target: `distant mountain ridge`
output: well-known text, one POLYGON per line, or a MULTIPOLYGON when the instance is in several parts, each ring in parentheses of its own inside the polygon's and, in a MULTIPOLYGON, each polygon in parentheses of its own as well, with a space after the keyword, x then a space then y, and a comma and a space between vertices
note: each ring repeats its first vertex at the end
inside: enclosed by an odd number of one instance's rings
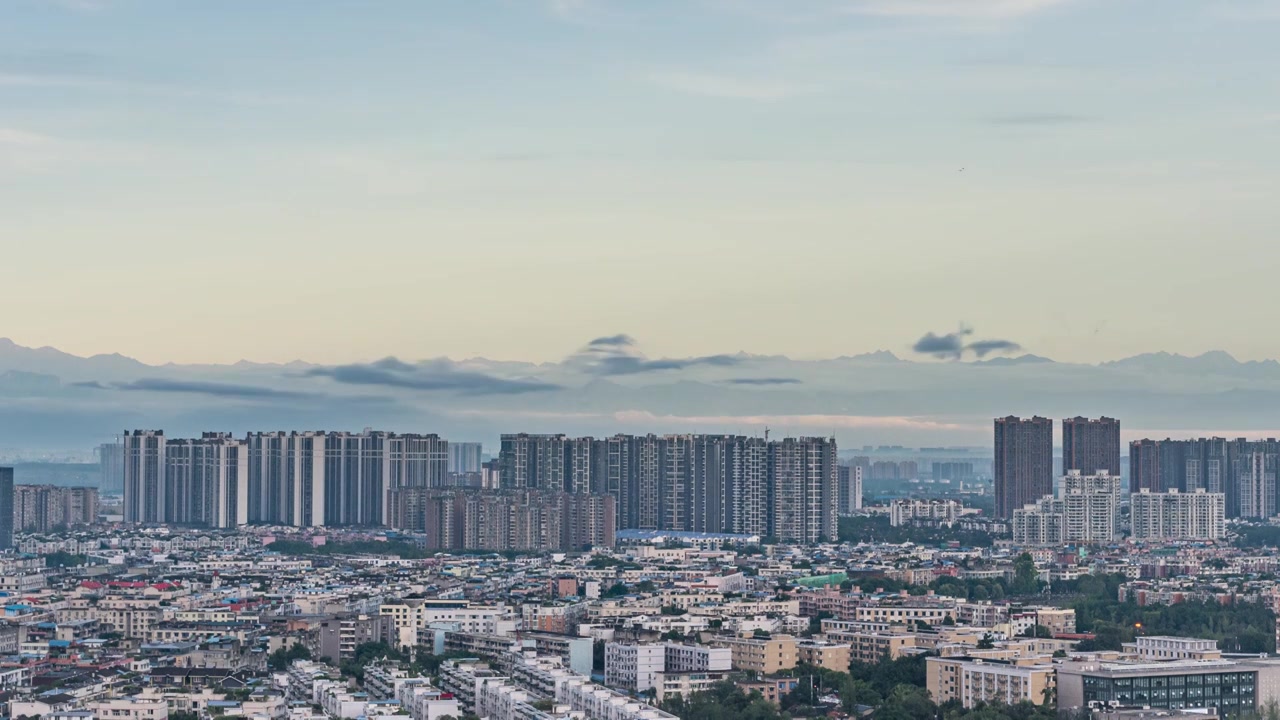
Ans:
MULTIPOLYGON (((244 368, 248 369, 285 368, 303 369, 319 366, 315 363, 300 359, 284 362, 257 361, 241 359, 233 363, 167 363, 152 365, 119 353, 104 353, 87 356, 74 355, 51 346, 31 347, 21 345, 6 337, 0 337, 0 369, 30 370, 34 372, 54 370, 48 363, 91 364, 103 369, 128 370, 155 368, 244 368)), ((1185 355, 1163 351, 1150 352, 1096 363, 1067 363, 1100 367, 1183 368, 1201 370, 1241 368, 1264 368, 1268 370, 1280 370, 1280 359, 1251 360, 1243 361, 1222 350, 1213 350, 1196 355, 1185 355)), ((942 363, 932 360, 918 361, 902 357, 890 350, 881 349, 864 353, 838 356, 827 359, 803 360, 780 354, 756 354, 738 351, 729 355, 745 360, 765 360, 803 363, 836 361, 920 364, 1001 365, 1032 363, 1059 363, 1051 358, 1033 354, 978 360, 961 363, 942 363)), ((477 356, 454 360, 442 355, 422 361, 449 361, 464 365, 550 367, 563 364, 555 361, 539 363, 517 360, 502 360, 477 356)))
MULTIPOLYGON (((616 432, 758 432, 767 426, 786 433, 833 433, 851 443, 983 444, 990 441, 991 418, 1012 414, 1058 417, 1107 415, 1121 418, 1124 429, 1157 428, 1152 433, 1175 433, 1181 428, 1217 433, 1280 432, 1280 361, 1240 361, 1222 350, 1189 356, 1157 351, 1095 364, 1059 362, 1034 354, 960 362, 908 359, 886 349, 819 360, 742 352, 693 358, 649 358, 636 353, 576 354, 557 362, 434 358, 411 362, 393 359, 329 366, 298 360, 285 363, 149 364, 117 353, 80 357, 51 347, 31 348, 0 338, 0 435, 6 446, 59 449, 80 448, 109 439, 127 427, 163 428, 173 434, 218 430, 329 428, 358 430, 367 427, 437 433, 457 439, 495 440, 499 433, 516 431, 609 434, 616 432)), ((601 339, 605 346, 630 342, 621 337, 601 339)))

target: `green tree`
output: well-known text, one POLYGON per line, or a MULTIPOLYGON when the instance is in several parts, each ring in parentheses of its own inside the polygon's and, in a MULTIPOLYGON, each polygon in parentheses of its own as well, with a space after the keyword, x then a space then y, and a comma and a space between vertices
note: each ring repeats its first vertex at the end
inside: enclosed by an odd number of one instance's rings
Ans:
POLYGON ((279 671, 284 670, 295 660, 311 660, 311 654, 307 647, 302 643, 296 642, 289 646, 279 648, 268 656, 268 666, 273 670, 279 671))

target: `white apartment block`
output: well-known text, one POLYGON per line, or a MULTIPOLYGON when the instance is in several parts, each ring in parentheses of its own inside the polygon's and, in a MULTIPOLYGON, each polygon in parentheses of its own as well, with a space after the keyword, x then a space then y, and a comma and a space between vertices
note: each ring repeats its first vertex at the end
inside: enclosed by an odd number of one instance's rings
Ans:
POLYGON ((1160 636, 1137 637, 1134 643, 1125 643, 1124 649, 1137 655, 1146 660, 1160 661, 1187 660, 1199 661, 1208 660, 1219 660, 1222 656, 1216 641, 1206 639, 1160 636))
POLYGON ((1044 704, 1051 696, 1056 683, 1056 668, 1051 662, 989 660, 964 657, 930 657, 927 661, 927 688, 936 702, 943 703, 956 699, 966 708, 974 708, 980 704, 997 703, 1015 705, 1024 701, 1034 704, 1044 704))
POLYGON ((654 689, 664 681, 678 684, 677 676, 695 673, 724 672, 730 670, 732 665, 732 652, 728 647, 716 648, 669 643, 633 645, 608 643, 605 652, 605 677, 607 685, 639 693, 654 689))
POLYGON ((1221 493, 1212 493, 1199 489, 1191 493, 1180 493, 1176 490, 1153 494, 1147 488, 1130 496, 1132 531, 1133 538, 1139 540, 1170 540, 1181 539, 1204 540, 1218 540, 1225 536, 1225 495, 1221 493))
POLYGON ((897 527, 910 524, 914 522, 922 522, 949 527, 953 526, 958 520, 961 506, 958 502, 951 500, 894 500, 890 506, 890 522, 892 526, 897 527))
POLYGON ((732 651, 728 648, 716 648, 668 643, 665 646, 665 673, 692 673, 726 671, 731 670, 732 651))
POLYGON ((167 703, 162 699, 157 698, 149 699, 142 699, 129 697, 101 701, 94 703, 92 708, 99 719, 104 720, 167 720, 169 713, 167 703))
POLYGON ((1086 543, 1108 543, 1120 538, 1120 518, 1121 478, 1100 470, 1095 475, 1083 475, 1077 470, 1070 470, 1062 481, 1060 494, 1063 513, 1063 540, 1067 542, 1086 543))
POLYGON ((666 646, 661 644, 637 645, 626 645, 615 643, 608 643, 605 652, 605 677, 607 685, 624 689, 638 693, 654 688, 657 676, 665 671, 666 646))
POLYGON ((424 679, 409 679, 397 685, 396 698, 404 709, 408 711, 413 720, 436 720, 448 716, 456 718, 465 716, 456 697, 445 697, 446 693, 432 686, 424 679))
POLYGON ((1062 501, 1050 496, 1044 496, 1040 500, 1014 510, 1011 523, 1013 543, 1020 545, 1045 546, 1060 545, 1064 540, 1064 505, 1062 501))

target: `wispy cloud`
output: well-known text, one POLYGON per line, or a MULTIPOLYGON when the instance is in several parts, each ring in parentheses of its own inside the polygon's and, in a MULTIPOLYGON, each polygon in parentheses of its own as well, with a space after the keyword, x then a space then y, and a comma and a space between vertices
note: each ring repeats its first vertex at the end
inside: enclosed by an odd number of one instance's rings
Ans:
POLYGON ((1071 125, 1089 122, 1094 119, 1088 116, 1066 113, 1014 113, 1010 114, 995 115, 984 118, 985 122, 996 125, 1021 126, 1054 126, 1071 125))
POLYGON ((0 145, 18 146, 25 147, 36 147, 53 142, 53 138, 49 136, 9 127, 0 127, 0 145))
POLYGON ((781 377, 749 377, 747 378, 734 378, 723 381, 724 383, 732 385, 751 386, 771 386, 800 384, 803 382, 797 378, 781 377))
POLYGON ((742 358, 725 354, 680 358, 651 359, 637 349, 635 340, 628 335, 620 334, 595 339, 566 360, 566 364, 577 367, 587 373, 605 376, 631 375, 653 372, 679 370, 695 366, 708 366, 727 367, 739 364, 742 358))
POLYGON ((663 88, 687 94, 715 98, 743 100, 762 102, 776 101, 821 92, 821 86, 810 83, 801 83, 755 78, 744 78, 708 73, 674 70, 650 73, 647 77, 649 82, 663 88))
POLYGON ((748 426, 822 431, 841 430, 894 429, 902 430, 990 431, 987 424, 963 424, 910 416, 870 416, 815 414, 707 415, 686 415, 662 414, 641 410, 625 410, 601 413, 474 409, 466 409, 452 413, 461 416, 512 419, 525 419, 546 422, 559 420, 572 421, 601 421, 619 425, 652 429, 684 427, 731 428, 748 426))
POLYGON ((450 361, 431 361, 418 364, 411 364, 389 357, 369 364, 351 364, 310 369, 305 375, 313 377, 326 377, 343 384, 378 386, 421 391, 449 391, 467 395, 513 395, 561 389, 557 385, 533 379, 510 379, 479 372, 463 370, 450 361))
POLYGON ((996 19, 1023 16, 1067 3, 1072 0, 853 0, 844 7, 847 12, 858 14, 897 17, 950 18, 983 18, 996 19))
POLYGON ((972 352, 979 358, 983 358, 990 354, 995 354, 1015 352, 1022 348, 1019 344, 1011 341, 995 339, 997 340, 987 340, 977 341, 969 344, 965 349, 972 352))
POLYGON ((114 390, 132 392, 196 394, 225 398, 244 399, 313 399, 320 396, 311 393, 288 391, 249 385, 196 381, 183 381, 154 378, 146 378, 133 381, 105 384, 95 381, 89 381, 73 383, 75 387, 97 390, 114 390))

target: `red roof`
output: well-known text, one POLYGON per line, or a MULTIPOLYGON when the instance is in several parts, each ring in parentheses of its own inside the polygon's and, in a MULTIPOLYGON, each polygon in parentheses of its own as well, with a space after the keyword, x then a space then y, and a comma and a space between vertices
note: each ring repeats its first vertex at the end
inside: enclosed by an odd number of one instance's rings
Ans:
POLYGON ((104 586, 99 582, 86 580, 81 583, 80 586, 87 589, 94 590, 100 589, 104 586))

